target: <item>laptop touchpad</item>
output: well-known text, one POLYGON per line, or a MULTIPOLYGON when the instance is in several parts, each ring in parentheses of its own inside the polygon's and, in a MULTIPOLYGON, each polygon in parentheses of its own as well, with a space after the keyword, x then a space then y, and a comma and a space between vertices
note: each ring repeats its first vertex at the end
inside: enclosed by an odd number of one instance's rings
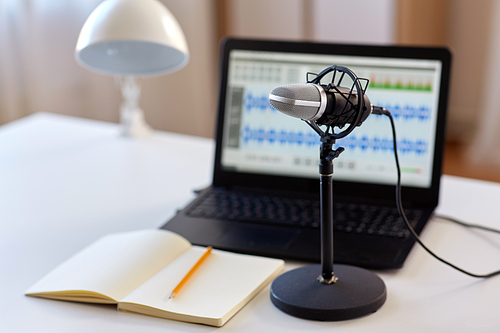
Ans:
POLYGON ((219 242, 222 245, 230 245, 234 247, 253 248, 277 248, 286 249, 300 233, 300 230, 293 231, 270 227, 268 228, 262 228, 262 226, 257 227, 249 225, 238 225, 231 228, 225 233, 222 236, 219 242))

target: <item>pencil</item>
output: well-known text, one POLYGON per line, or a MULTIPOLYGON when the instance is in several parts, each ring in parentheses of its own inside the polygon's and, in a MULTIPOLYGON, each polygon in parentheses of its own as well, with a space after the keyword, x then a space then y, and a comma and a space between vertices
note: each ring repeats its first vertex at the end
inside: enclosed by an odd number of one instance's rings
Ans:
POLYGON ((170 296, 169 295, 169 299, 174 298, 179 291, 194 273, 201 265, 205 260, 211 252, 212 248, 211 246, 208 246, 203 254, 190 270, 179 283, 173 290, 170 296))

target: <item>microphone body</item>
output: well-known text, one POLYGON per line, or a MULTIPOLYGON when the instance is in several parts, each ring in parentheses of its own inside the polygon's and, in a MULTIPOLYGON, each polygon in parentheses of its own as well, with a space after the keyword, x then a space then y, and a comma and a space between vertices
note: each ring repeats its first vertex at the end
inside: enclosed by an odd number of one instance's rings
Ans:
POLYGON ((345 87, 337 86, 329 90, 323 85, 312 83, 304 84, 292 84, 280 86, 273 89, 269 96, 269 101, 272 107, 281 112, 290 116, 310 121, 314 121, 319 125, 324 125, 341 127, 356 120, 358 110, 362 113, 359 122, 354 126, 358 126, 372 113, 372 106, 370 101, 366 94, 363 94, 363 105, 358 106, 358 95, 356 91, 345 87))

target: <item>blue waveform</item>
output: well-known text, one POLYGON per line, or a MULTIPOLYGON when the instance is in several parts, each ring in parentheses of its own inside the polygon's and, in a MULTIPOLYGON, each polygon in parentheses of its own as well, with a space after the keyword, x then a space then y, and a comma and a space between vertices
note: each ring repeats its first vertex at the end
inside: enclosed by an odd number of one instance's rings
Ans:
MULTIPOLYGON (((358 137, 354 135, 350 135, 341 139, 338 139, 335 146, 341 146, 352 150, 356 149, 360 149, 363 151, 371 150, 375 152, 382 151, 382 152, 389 151, 393 151, 393 140, 389 138, 384 138, 374 137, 370 138, 365 135, 361 137, 358 137)), ((399 153, 411 153, 413 152, 419 155, 428 152, 428 143, 423 140, 417 140, 413 141, 408 139, 402 139, 397 142, 399 153)))
MULTIPOLYGON (((262 143, 267 142, 271 144, 292 144, 308 146, 319 145, 319 136, 313 132, 287 131, 285 130, 277 131, 273 129, 269 130, 262 128, 252 128, 245 126, 241 134, 244 143, 255 142, 262 143)), ((360 149, 362 151, 372 150, 374 152, 378 152, 393 151, 393 140, 388 138, 370 137, 365 135, 360 137, 351 135, 337 140, 336 147, 342 146, 350 150, 360 149)), ((402 139, 397 142, 399 153, 406 153, 425 154, 428 150, 428 143, 423 140, 417 140, 413 141, 408 139, 402 139)))
POLYGON ((245 96, 244 103, 245 107, 248 113, 249 112, 253 110, 251 109, 257 109, 263 111, 269 110, 270 111, 276 111, 269 103, 268 96, 263 95, 261 96, 255 96, 251 93, 249 93, 245 96))
POLYGON ((431 115, 431 110, 428 106, 422 105, 418 107, 414 106, 408 104, 404 106, 396 104, 392 105, 388 103, 384 105, 379 105, 390 111, 394 118, 396 119, 400 118, 406 120, 419 119, 417 120, 424 121, 429 120, 431 115))
POLYGON ((299 131, 284 131, 286 130, 277 131, 273 129, 269 130, 266 130, 262 128, 258 128, 253 129, 248 126, 245 126, 241 134, 244 143, 255 142, 261 143, 266 142, 273 144, 292 144, 310 146, 317 145, 319 142, 319 136, 312 132, 307 133, 299 131))

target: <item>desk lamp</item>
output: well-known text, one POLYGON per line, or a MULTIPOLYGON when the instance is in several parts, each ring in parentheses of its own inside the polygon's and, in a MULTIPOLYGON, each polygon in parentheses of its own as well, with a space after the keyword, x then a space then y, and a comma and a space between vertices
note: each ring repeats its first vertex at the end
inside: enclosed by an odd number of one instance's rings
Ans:
POLYGON ((151 130, 144 120, 144 114, 138 105, 140 87, 137 83, 137 77, 156 76, 169 73, 180 69, 186 65, 189 59, 189 52, 184 35, 177 21, 168 9, 157 0, 105 0, 91 14, 83 25, 76 45, 75 54, 76 61, 83 67, 97 73, 111 75, 120 78, 123 101, 120 110, 120 116, 124 136, 138 137, 147 135, 151 130))

